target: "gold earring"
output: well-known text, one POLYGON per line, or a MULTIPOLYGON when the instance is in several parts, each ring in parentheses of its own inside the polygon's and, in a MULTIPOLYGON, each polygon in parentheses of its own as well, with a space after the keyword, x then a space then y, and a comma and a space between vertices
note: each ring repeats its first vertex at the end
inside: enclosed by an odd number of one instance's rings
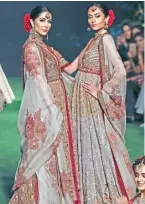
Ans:
POLYGON ((88 32, 91 31, 90 27, 88 27, 87 30, 88 32))
POLYGON ((36 37, 36 34, 34 26, 32 26, 32 33, 31 33, 34 38, 36 37))
POLYGON ((106 21, 105 23, 105 27, 103 27, 107 30, 108 29, 108 25, 106 21))

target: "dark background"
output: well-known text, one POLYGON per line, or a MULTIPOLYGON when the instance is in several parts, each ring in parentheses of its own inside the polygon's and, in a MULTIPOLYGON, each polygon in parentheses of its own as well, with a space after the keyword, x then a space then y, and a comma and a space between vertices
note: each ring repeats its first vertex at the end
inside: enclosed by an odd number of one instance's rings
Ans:
MULTIPOLYGON (((88 1, 86 2, 71 2, 73 1, 63 2, 52 1, 46 2, 25 2, 0 2, 0 63, 3 69, 7 76, 21 76, 21 52, 22 46, 24 42, 28 37, 28 33, 25 33, 23 27, 23 18, 24 14, 28 12, 30 13, 33 8, 38 5, 44 5, 49 8, 52 12, 53 16, 52 28, 49 34, 49 38, 48 43, 60 52, 62 53, 65 58, 69 61, 71 61, 78 55, 89 39, 93 33, 87 31, 88 24, 87 23, 87 9, 90 4, 95 2, 88 1)), ((106 5, 109 9, 113 9, 115 13, 116 17, 115 22, 111 30, 111 31, 115 36, 115 31, 119 29, 122 22, 126 19, 132 20, 138 6, 138 2, 129 2, 123 1, 119 2, 107 2, 99 2, 106 5)))

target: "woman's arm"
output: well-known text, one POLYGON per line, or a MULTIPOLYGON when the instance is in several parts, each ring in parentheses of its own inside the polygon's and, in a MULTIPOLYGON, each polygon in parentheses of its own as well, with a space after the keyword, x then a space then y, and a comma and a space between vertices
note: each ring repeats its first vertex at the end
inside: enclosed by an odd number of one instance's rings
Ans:
POLYGON ((52 48, 53 50, 53 51, 58 58, 59 60, 60 65, 60 69, 65 72, 69 75, 70 75, 78 69, 78 59, 79 57, 76 58, 72 63, 68 63, 60 53, 60 52, 57 51, 52 48))
POLYGON ((45 77, 43 64, 42 64, 40 56, 39 51, 35 43, 31 43, 27 45, 24 50, 24 54, 25 70, 27 74, 27 76, 33 80, 37 87, 44 102, 46 106, 50 108, 50 107, 53 103, 53 97, 50 88, 47 83, 46 77, 45 77))
POLYGON ((78 58, 80 57, 78 57, 70 64, 69 64, 65 67, 63 69, 66 73, 70 75, 76 71, 77 71, 78 67, 78 58))

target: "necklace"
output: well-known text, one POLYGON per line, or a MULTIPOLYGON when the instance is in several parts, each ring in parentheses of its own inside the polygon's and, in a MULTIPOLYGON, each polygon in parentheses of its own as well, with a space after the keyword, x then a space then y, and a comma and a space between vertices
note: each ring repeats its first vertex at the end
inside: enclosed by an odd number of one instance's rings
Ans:
POLYGON ((31 29, 29 36, 29 37, 37 40, 42 43, 43 43, 43 37, 36 32, 35 30, 31 29))
POLYGON ((95 37, 98 37, 102 35, 103 34, 108 33, 106 32, 108 31, 105 30, 95 33, 95 37))

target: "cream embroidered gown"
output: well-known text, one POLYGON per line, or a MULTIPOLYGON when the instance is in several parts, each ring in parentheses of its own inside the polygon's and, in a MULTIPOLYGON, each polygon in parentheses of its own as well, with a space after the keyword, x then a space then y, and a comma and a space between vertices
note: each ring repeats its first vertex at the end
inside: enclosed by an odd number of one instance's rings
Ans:
POLYGON ((52 48, 47 46, 39 39, 30 34, 29 38, 24 45, 23 49, 24 51, 23 59, 24 71, 24 77, 25 87, 19 114, 18 123, 18 129, 22 138, 21 149, 22 155, 18 167, 16 175, 15 182, 13 189, 15 191, 13 196, 9 203, 12 204, 80 204, 80 200, 78 190, 78 182, 75 145, 74 139, 72 134, 70 113, 67 93, 65 88, 65 84, 70 80, 61 74, 61 68, 67 64, 60 54, 52 48))
POLYGON ((116 204, 116 198, 122 195, 132 198, 135 194, 135 186, 133 173, 127 150, 125 146, 124 139, 126 121, 125 118, 125 104, 126 82, 126 73, 122 62, 117 52, 113 39, 110 34, 99 35, 91 39, 79 56, 78 71, 73 88, 72 105, 72 116, 74 127, 73 125, 76 134, 79 169, 81 193, 81 204, 103 204, 105 203, 116 204), (81 85, 86 82, 102 88, 98 95, 98 100, 85 91, 81 85))

